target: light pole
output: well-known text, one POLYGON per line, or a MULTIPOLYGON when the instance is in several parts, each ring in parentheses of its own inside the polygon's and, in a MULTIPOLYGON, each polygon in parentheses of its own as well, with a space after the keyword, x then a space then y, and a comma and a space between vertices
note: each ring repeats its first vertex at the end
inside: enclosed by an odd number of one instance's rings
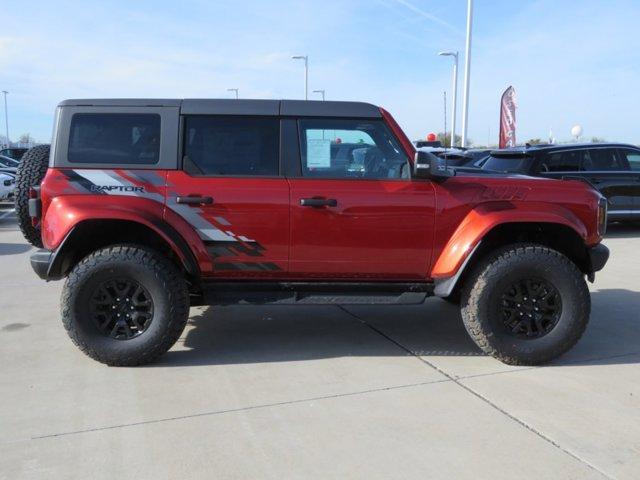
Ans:
POLYGON ((228 88, 227 91, 230 92, 235 92, 235 99, 237 99, 239 98, 238 93, 239 89, 237 88, 228 88))
POLYGON ((320 93, 322 97, 322 101, 325 101, 325 90, 323 89, 319 90, 314 90, 313 93, 320 93))
POLYGON ((8 123, 8 119, 7 98, 7 94, 10 92, 2 90, 4 91, 1 92, 5 95, 4 96, 5 118, 6 134, 7 147, 10 147, 9 130, 8 123))
POLYGON ((466 45, 465 58, 464 96, 463 105, 462 134, 461 145, 464 149, 467 145, 468 119, 469 94, 470 78, 471 45, 472 37, 472 30, 473 0, 468 0, 467 13, 466 45))
POLYGON ((308 100, 308 56, 306 55, 296 55, 291 57, 293 58, 291 59, 298 60, 304 60, 305 72, 305 100, 308 100))
POLYGON ((453 79, 452 102, 452 122, 451 133, 450 148, 453 148, 455 145, 456 121, 457 105, 457 96, 458 74, 458 51, 443 51, 437 55, 444 56, 450 56, 454 58, 453 73, 453 79))

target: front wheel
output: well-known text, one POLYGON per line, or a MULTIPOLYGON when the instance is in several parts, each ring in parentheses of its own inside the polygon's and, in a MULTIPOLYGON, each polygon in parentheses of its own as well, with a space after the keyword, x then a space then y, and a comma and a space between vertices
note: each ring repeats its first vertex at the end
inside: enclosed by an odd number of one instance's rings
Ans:
POLYGON ((553 249, 533 244, 521 244, 505 247, 495 252, 479 263, 463 287, 461 310, 465 327, 476 344, 486 353, 510 365, 538 365, 549 361, 563 354, 575 345, 585 331, 590 315, 590 295, 583 275, 571 260, 553 249))
POLYGON ((185 280, 178 269, 167 259, 153 251, 138 247, 123 245, 117 245, 98 250, 85 258, 73 268, 64 285, 61 302, 63 323, 71 339, 85 354, 98 361, 113 366, 132 366, 148 363, 168 350, 179 339, 188 319, 189 295, 185 280))

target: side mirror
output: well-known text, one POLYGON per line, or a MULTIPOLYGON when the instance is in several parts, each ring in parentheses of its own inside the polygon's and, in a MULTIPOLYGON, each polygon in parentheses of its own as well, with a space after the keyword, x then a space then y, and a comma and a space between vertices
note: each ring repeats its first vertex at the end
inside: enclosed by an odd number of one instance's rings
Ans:
POLYGON ((428 152, 418 150, 415 155, 414 162, 414 178, 430 179, 435 180, 443 180, 454 175, 446 166, 446 160, 428 152))

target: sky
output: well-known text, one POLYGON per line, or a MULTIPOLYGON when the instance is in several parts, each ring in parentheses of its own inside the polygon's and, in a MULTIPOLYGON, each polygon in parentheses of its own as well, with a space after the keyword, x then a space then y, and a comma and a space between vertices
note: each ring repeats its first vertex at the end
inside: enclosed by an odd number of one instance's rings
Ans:
MULTIPOLYGON (((9 126, 12 141, 25 132, 43 142, 50 140, 55 104, 66 98, 148 97, 153 98, 231 98, 228 88, 238 88, 241 98, 304 98, 304 72, 302 62, 290 60, 295 54, 309 55, 309 90, 324 89, 328 100, 368 101, 388 109, 412 139, 423 138, 428 132, 444 130, 444 91, 450 99, 452 59, 436 56, 440 50, 460 50, 458 130, 460 134, 466 15, 466 0, 269 0, 238 0, 36 1, 4 0, 1 13, 0 48, 0 90, 8 90, 9 126)), ((571 126, 581 124, 587 139, 596 136, 611 141, 640 143, 640 127, 636 120, 640 111, 640 37, 637 33, 640 10, 639 0, 475 0, 468 136, 476 144, 497 143, 500 94, 511 84, 517 89, 518 141, 548 137, 550 129, 559 141, 570 139, 571 126)), ((0 133, 5 130, 4 118, 0 118, 0 133)))

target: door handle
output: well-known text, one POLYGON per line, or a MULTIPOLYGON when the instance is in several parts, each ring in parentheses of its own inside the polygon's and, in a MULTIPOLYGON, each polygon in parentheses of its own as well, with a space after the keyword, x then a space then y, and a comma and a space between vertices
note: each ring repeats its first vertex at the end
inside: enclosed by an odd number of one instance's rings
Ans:
POLYGON ((209 196, 190 195, 186 196, 178 196, 176 199, 176 203, 182 204, 197 205, 209 205, 214 203, 213 198, 209 196))
POLYGON ((303 198, 299 200, 301 206, 309 207, 313 207, 317 208, 326 206, 331 207, 337 207, 337 199, 313 198, 303 198))

